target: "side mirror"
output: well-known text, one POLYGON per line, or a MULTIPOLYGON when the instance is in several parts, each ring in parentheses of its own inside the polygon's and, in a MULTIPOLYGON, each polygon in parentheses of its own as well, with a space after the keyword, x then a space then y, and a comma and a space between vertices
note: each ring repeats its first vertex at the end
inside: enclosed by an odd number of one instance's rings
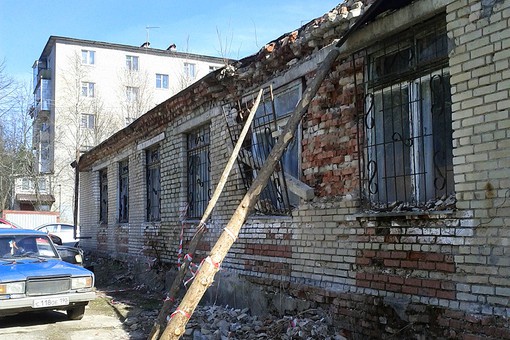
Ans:
POLYGON ((54 244, 59 245, 63 245, 62 240, 59 236, 51 234, 48 234, 54 244))

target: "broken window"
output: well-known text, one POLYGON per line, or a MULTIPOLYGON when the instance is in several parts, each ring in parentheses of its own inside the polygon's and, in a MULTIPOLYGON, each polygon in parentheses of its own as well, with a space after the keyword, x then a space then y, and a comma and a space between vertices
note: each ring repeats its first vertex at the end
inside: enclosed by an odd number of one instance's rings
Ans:
POLYGON ((129 172, 128 159, 119 162, 119 190, 118 213, 118 218, 120 223, 125 223, 129 221, 129 172))
POLYGON ((210 187, 210 159, 209 155, 210 135, 210 131, 209 126, 203 126, 191 132, 187 135, 187 157, 188 189, 187 193, 188 199, 188 217, 193 218, 201 218, 206 208, 211 196, 210 187))
POLYGON ((99 171, 99 181, 100 191, 99 189, 100 196, 99 215, 99 219, 100 223, 108 224, 108 182, 107 169, 103 169, 99 171))
POLYGON ((160 183, 160 151, 159 146, 146 150, 146 172, 147 202, 147 221, 149 222, 160 221, 161 203, 161 199, 160 194, 161 190, 160 183))
POLYGON ((364 86, 365 93, 363 119, 358 120, 361 127, 360 149, 365 155, 359 159, 362 163, 360 167, 362 198, 373 207, 383 207, 396 202, 401 202, 419 205, 433 199, 453 193, 451 88, 448 67, 446 31, 443 18, 442 23, 436 20, 428 22, 377 46, 362 52, 362 56, 366 62, 364 86))
MULTIPOLYGON (((260 170, 300 99, 302 94, 302 81, 296 81, 278 89, 273 93, 269 88, 265 90, 264 97, 257 110, 251 128, 251 136, 247 136, 239 155, 238 162, 246 189, 248 189, 260 170)), ((300 164, 301 126, 299 126, 293 138, 281 158, 267 185, 263 190, 255 207, 256 212, 271 215, 283 215, 290 214, 292 208, 298 205, 300 197, 290 189, 289 184, 293 183, 297 185, 300 174, 300 164)), ((231 136, 234 143, 242 128, 243 124, 249 113, 252 104, 251 99, 245 98, 242 103, 234 104, 224 108, 231 136)))

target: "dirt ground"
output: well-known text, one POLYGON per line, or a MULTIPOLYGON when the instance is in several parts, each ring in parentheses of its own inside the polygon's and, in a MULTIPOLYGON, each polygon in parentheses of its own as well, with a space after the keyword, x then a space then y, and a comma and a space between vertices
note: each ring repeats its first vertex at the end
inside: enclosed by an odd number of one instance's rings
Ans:
MULTIPOLYGON (((112 260, 96 260, 86 264, 92 265, 96 278, 96 299, 87 306, 84 318, 79 321, 68 321, 65 313, 56 311, 32 313, 27 313, 10 317, 0 318, 0 339, 37 340, 114 339, 118 340, 131 339, 137 340, 146 339, 162 305, 165 293, 160 283, 150 286, 159 288, 154 290, 136 281, 134 277, 141 273, 134 273, 136 269, 127 267, 120 263, 112 260)), ((251 316, 249 309, 234 309, 227 306, 198 306, 187 325, 183 340, 270 339, 314 339, 341 340, 345 339, 340 329, 336 329, 327 314, 323 310, 312 309, 293 316, 251 316)), ((146 276, 150 278, 152 273, 146 272, 146 276)))

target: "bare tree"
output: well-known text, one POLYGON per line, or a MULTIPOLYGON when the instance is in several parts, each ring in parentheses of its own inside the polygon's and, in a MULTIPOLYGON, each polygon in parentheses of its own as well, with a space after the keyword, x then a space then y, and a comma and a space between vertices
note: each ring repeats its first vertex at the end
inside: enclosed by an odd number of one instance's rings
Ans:
POLYGON ((15 96, 16 89, 16 85, 14 81, 10 76, 5 73, 5 60, 0 61, 0 119, 13 107, 13 99, 15 96))
POLYGON ((60 205, 61 213, 65 216, 71 215, 72 205, 68 202, 74 202, 74 186, 75 174, 69 165, 74 161, 78 161, 81 154, 101 142, 122 127, 117 116, 106 111, 100 93, 91 80, 88 67, 82 64, 81 56, 77 50, 69 59, 66 67, 61 70, 63 86, 58 91, 57 105, 55 109, 54 136, 54 174, 62 190, 66 204, 60 205))
POLYGON ((5 72, 5 61, 0 62, 0 180, 0 210, 8 208, 12 208, 12 198, 15 182, 15 178, 21 176, 33 177, 33 157, 31 149, 31 120, 29 114, 29 107, 32 104, 30 86, 16 82, 9 76, 5 72))
POLYGON ((121 86, 118 90, 118 98, 121 105, 122 113, 126 121, 126 125, 127 125, 148 111, 154 105, 153 94, 153 89, 151 85, 149 74, 145 71, 125 68, 119 76, 121 86))

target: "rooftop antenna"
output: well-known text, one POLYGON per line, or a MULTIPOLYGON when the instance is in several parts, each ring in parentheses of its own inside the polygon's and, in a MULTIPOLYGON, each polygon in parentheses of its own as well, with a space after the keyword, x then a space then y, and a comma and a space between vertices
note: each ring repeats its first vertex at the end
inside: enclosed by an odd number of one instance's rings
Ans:
POLYGON ((148 48, 150 43, 149 39, 149 35, 150 29, 161 28, 157 26, 146 26, 146 43, 144 44, 146 48, 148 48))

